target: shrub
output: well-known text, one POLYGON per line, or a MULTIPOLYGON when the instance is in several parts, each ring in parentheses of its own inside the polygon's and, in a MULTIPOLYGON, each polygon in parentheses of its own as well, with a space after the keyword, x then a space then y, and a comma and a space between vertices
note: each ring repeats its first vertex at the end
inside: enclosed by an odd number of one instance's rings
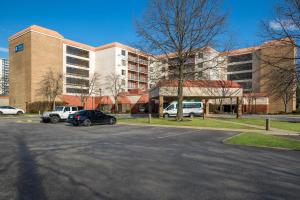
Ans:
MULTIPOLYGON (((47 101, 36 101, 38 102, 34 102, 27 104, 27 105, 26 109, 28 113, 39 113, 39 111, 42 112, 52 110, 52 105, 47 101)), ((66 105, 66 103, 64 102, 55 102, 56 106, 66 105)))

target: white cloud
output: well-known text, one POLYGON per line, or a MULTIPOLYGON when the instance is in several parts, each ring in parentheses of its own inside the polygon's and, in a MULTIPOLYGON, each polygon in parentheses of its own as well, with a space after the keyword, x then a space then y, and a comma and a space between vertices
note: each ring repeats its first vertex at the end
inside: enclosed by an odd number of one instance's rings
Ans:
POLYGON ((289 20, 283 20, 279 21, 275 20, 277 21, 270 21, 269 24, 270 27, 275 30, 282 30, 284 28, 285 30, 294 31, 299 30, 299 28, 295 25, 293 21, 289 20))
POLYGON ((4 52, 7 53, 8 52, 8 48, 2 47, 0 47, 0 52, 4 52))

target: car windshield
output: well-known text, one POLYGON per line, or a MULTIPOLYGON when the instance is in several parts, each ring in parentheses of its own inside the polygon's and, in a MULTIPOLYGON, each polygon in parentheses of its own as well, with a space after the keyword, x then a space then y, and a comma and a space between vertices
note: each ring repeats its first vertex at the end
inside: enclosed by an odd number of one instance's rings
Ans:
POLYGON ((55 111, 63 111, 63 108, 65 107, 58 106, 60 107, 56 107, 55 111))

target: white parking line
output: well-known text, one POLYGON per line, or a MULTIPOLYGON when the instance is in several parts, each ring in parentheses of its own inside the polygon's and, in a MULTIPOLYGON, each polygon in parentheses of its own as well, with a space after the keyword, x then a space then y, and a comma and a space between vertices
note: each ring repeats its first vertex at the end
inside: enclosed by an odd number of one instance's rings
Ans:
POLYGON ((182 133, 178 134, 173 134, 165 136, 157 137, 153 139, 161 139, 171 137, 175 137, 175 136, 187 134, 188 133, 182 133))

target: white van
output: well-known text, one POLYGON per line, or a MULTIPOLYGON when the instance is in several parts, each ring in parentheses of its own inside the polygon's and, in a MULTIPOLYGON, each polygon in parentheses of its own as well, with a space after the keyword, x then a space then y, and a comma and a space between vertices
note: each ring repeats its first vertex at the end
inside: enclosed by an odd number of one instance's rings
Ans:
MULTIPOLYGON (((202 116, 203 114, 203 103, 201 102, 191 102, 183 101, 183 116, 187 116, 191 117, 198 116, 202 116)), ((177 102, 173 101, 175 102, 171 102, 171 104, 164 109, 163 113, 163 117, 166 118, 170 116, 176 116, 177 114, 177 102)))

